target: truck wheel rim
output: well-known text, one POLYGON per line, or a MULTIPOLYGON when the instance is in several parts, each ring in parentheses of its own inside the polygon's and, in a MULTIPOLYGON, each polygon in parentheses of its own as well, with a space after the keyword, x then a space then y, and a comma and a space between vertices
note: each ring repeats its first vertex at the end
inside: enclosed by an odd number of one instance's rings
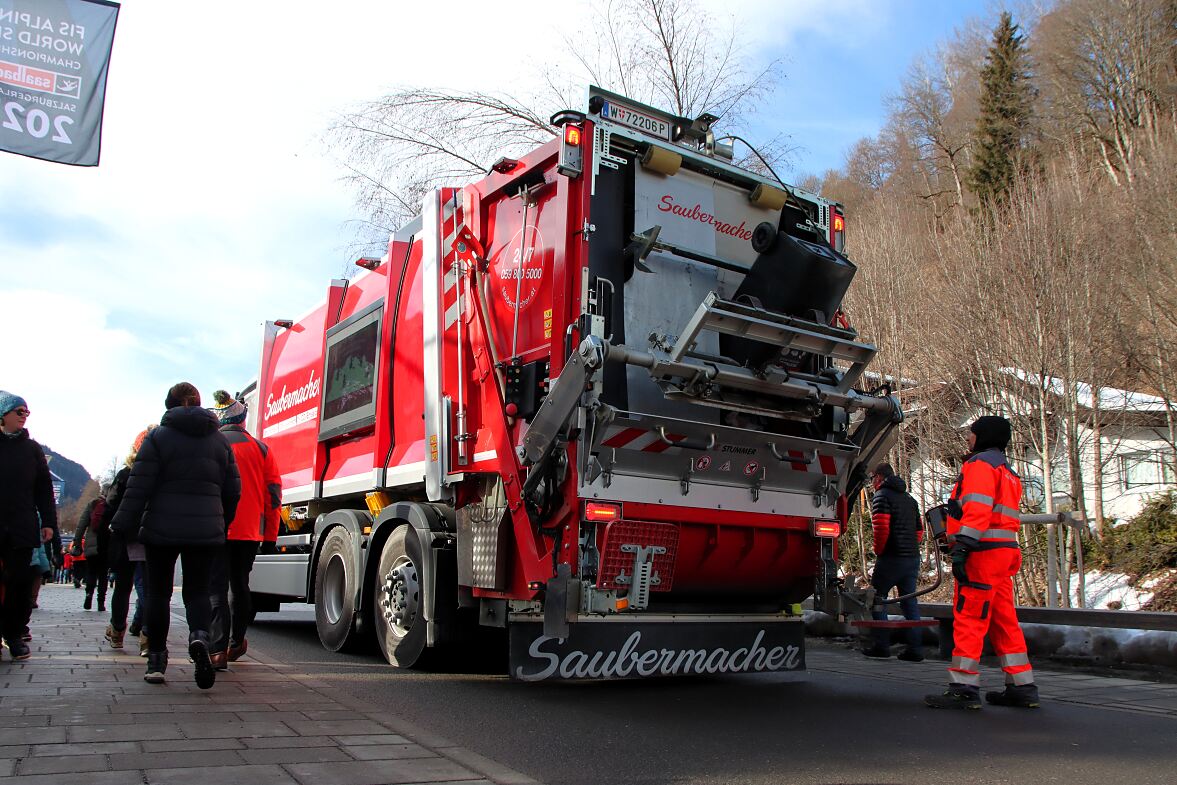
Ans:
POLYGON ((416 617, 419 603, 419 582, 416 567, 408 556, 399 556, 386 574, 381 589, 380 605, 384 619, 396 637, 404 637, 412 626, 416 617))
POLYGON ((328 563, 324 583, 324 612, 329 624, 336 625, 343 616, 343 600, 347 580, 344 560, 337 554, 332 556, 328 563))

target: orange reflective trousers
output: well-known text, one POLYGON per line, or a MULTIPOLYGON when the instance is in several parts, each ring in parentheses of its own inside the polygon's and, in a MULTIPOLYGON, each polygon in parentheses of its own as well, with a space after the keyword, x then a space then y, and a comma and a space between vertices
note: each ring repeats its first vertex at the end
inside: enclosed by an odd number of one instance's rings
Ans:
POLYGON ((1005 675, 1006 684, 1021 685, 1033 683, 1033 674, 1024 637, 1015 614, 1013 586, 1013 577, 1021 566, 1022 556, 1018 547, 987 547, 983 546, 969 555, 966 565, 970 586, 957 583, 954 595, 954 649, 949 671, 951 682, 979 688, 979 664, 985 637, 988 633, 1005 675))

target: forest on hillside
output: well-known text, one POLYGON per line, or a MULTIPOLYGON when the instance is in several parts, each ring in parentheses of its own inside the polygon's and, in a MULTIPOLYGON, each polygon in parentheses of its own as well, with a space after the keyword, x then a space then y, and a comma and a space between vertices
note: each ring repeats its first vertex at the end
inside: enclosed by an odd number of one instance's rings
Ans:
MULTIPOLYGON (((977 413, 1000 412, 1015 421, 1015 443, 1010 450, 1025 475, 1042 484, 1040 507, 1079 509, 1099 541, 1111 522, 1104 509, 1104 473, 1114 471, 1102 431, 1136 416, 1132 396, 1108 392, 1139 391, 1165 400, 1155 413, 1162 477, 1177 473, 1177 291, 1177 3, 1172 0, 1060 0, 1035 19, 1020 21, 1008 13, 957 32, 956 37, 914 64, 889 102, 888 122, 877 136, 860 140, 848 154, 844 168, 801 184, 846 204, 849 254, 860 269, 844 308, 859 331, 880 348, 873 369, 892 385, 911 415, 893 457, 904 475, 915 461, 939 467, 945 482, 955 476, 963 446, 963 425, 977 413)), ((1046 547, 1056 549, 1062 570, 1056 591, 1069 597, 1077 533, 1027 533, 1028 568, 1019 588, 1024 603, 1044 600, 1046 547)))

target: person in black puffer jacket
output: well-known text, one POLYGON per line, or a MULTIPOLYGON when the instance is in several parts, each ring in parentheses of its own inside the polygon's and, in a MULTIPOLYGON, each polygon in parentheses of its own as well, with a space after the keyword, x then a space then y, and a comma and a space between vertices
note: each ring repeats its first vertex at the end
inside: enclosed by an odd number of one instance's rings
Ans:
POLYGON ((30 412, 24 398, 0 389, 0 626, 0 630, 14 660, 30 658, 30 648, 23 639, 31 614, 32 551, 44 542, 50 541, 57 533, 57 518, 51 478, 46 457, 40 445, 29 437, 25 424, 30 412))
POLYGON ((141 542, 146 548, 147 579, 145 621, 148 638, 148 662, 144 680, 162 684, 167 664, 170 604, 176 559, 181 558, 183 570, 183 596, 189 629, 189 654, 195 664, 196 684, 203 690, 213 686, 216 675, 209 656, 209 633, 212 613, 209 595, 209 579, 212 560, 219 557, 240 496, 240 479, 233 453, 213 414, 200 406, 200 395, 194 386, 184 381, 170 388, 165 402, 167 409, 158 427, 148 434, 138 452, 112 525, 114 530, 125 542, 141 542))
MULTIPOLYGON (((897 587, 900 595, 911 594, 916 590, 923 530, 917 502, 907 491, 905 482, 896 475, 888 463, 879 463, 872 473, 871 480, 876 492, 872 499, 872 522, 874 538, 874 549, 877 559, 871 582, 881 600, 897 587)), ((907 631, 907 647, 898 657, 903 660, 922 661, 922 630, 910 627, 907 631)), ((873 647, 863 652, 870 657, 886 658, 890 656, 890 630, 876 629, 873 647)), ((899 603, 904 616, 908 620, 919 620, 918 600, 913 597, 899 603)), ((880 609, 871 613, 876 620, 886 620, 886 610, 880 609)))

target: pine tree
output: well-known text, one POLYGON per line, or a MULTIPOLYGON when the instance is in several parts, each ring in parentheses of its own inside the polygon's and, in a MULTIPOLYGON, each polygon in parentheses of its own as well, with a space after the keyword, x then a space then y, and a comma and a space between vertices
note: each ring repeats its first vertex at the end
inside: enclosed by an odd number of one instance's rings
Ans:
POLYGON ((1024 140, 1030 124, 1034 92, 1024 39, 1009 12, 1003 12, 993 35, 993 42, 986 56, 986 63, 980 74, 981 82, 980 111, 973 146, 973 164, 969 172, 970 186, 981 201, 1000 200, 1010 186, 1024 153, 1024 140))

